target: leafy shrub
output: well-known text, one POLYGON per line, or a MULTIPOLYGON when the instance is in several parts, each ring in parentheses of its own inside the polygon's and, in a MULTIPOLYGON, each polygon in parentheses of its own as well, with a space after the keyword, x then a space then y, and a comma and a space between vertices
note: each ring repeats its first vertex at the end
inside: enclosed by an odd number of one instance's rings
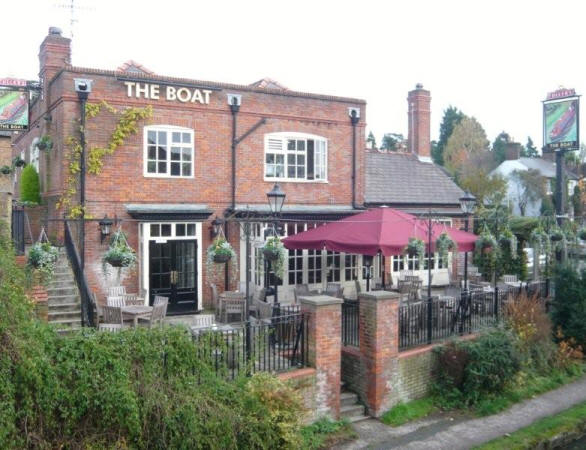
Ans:
POLYGON ((486 396, 501 392, 520 368, 519 359, 514 346, 513 339, 510 333, 503 329, 496 329, 488 332, 471 341, 454 342, 436 349, 438 356, 438 365, 436 380, 433 390, 440 406, 449 408, 465 406, 474 404, 486 396))
POLYGON ((555 297, 551 305, 551 316, 553 324, 556 329, 561 328, 563 335, 567 338, 573 338, 577 344, 586 349, 586 270, 580 274, 570 266, 561 268, 557 271, 555 279, 555 297))
POLYGON ((34 319, 31 304, 24 291, 24 271, 15 264, 9 239, 0 236, 0 409, 0 449, 40 448, 200 448, 223 449, 252 448, 299 448, 301 408, 301 402, 294 392, 277 378, 264 374, 228 381, 216 376, 199 356, 202 350, 193 342, 189 333, 181 327, 166 327, 162 329, 131 329, 116 333, 104 333, 89 329, 63 336, 56 333, 53 328, 34 319))
POLYGON ((40 193, 40 183, 38 174, 34 166, 29 164, 22 171, 20 182, 20 200, 23 202, 28 202, 36 204, 40 204, 41 200, 40 193))

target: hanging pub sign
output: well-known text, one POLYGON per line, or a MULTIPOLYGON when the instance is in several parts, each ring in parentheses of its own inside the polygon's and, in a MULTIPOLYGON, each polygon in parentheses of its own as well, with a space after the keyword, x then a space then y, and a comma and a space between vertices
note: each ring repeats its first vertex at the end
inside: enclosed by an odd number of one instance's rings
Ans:
POLYGON ((579 96, 576 95, 574 89, 560 89, 548 94, 546 99, 543 103, 543 115, 544 147, 546 151, 554 151, 557 149, 578 150, 579 146, 579 96))
POLYGON ((25 80, 5 79, 0 79, 0 130, 16 131, 21 130, 27 130, 29 125, 29 94, 26 88, 27 85, 25 80))

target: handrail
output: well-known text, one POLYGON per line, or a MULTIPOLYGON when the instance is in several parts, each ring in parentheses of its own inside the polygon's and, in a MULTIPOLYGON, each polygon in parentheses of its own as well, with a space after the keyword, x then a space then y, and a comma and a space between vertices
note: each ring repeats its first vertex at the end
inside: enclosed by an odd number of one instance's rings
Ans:
POLYGON ((81 267, 81 261, 70 229, 69 222, 65 219, 64 224, 65 231, 64 238, 66 251, 73 270, 77 286, 80 293, 81 301, 81 318, 82 326, 95 326, 94 313, 91 301, 91 292, 86 278, 85 273, 81 267))

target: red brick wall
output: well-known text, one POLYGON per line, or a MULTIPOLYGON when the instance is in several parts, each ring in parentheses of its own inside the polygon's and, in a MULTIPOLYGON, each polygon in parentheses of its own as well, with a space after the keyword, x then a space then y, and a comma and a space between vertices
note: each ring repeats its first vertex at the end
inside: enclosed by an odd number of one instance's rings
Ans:
MULTIPOLYGON (((237 164, 236 204, 266 204, 266 194, 274 184, 263 180, 265 134, 284 131, 309 133, 325 137, 328 142, 328 183, 279 182, 287 195, 286 204, 351 205, 352 129, 347 107, 361 108, 361 117, 358 127, 356 149, 364 149, 365 105, 362 101, 236 86, 219 85, 221 90, 212 92, 208 105, 165 100, 162 94, 160 100, 128 97, 126 87, 114 73, 89 69, 62 69, 69 58, 69 40, 58 36, 48 36, 42 47, 40 59, 45 77, 46 96, 33 105, 31 115, 31 131, 20 135, 15 140, 14 155, 29 148, 34 138, 49 133, 54 140, 54 149, 45 157, 41 157, 41 178, 43 186, 43 196, 49 207, 49 218, 61 218, 64 212, 55 210, 55 202, 63 191, 68 168, 66 157, 69 151, 65 144, 68 135, 78 137, 79 101, 74 89, 74 78, 88 78, 94 81, 89 103, 98 103, 104 100, 119 110, 129 107, 153 106, 153 118, 139 124, 138 133, 127 138, 112 156, 105 156, 102 174, 86 176, 86 202, 88 213, 96 218, 116 216, 124 221, 123 228, 128 235, 130 245, 138 249, 138 226, 126 213, 124 205, 130 203, 203 203, 215 212, 203 226, 203 242, 199 243, 204 251, 209 244, 209 223, 215 215, 222 216, 231 203, 231 136, 232 118, 226 98, 227 93, 242 94, 242 105, 238 114, 237 137, 241 135, 264 117, 268 121, 238 145, 236 158, 237 164), (147 178, 143 176, 143 128, 145 124, 182 126, 194 130, 195 154, 194 179, 147 178), (44 119, 50 113, 51 121, 44 119)), ((87 276, 93 288, 104 294, 100 259, 107 247, 100 244, 96 223, 87 223, 86 254, 87 276)), ((88 149, 107 145, 119 118, 104 109, 98 116, 87 121, 86 136, 88 149)), ((356 152, 356 200, 362 205, 364 197, 364 151, 356 152)), ((123 282, 129 291, 138 292, 138 280, 133 272, 123 275, 123 282)), ((203 270, 203 296, 206 304, 210 296, 204 265, 203 270)), ((61 235, 63 225, 53 222, 47 233, 61 235)), ((238 248, 238 230, 234 226, 228 237, 234 246, 238 248)))
POLYGON ((422 157, 430 158, 430 105, 431 101, 430 92, 423 89, 421 85, 417 85, 416 89, 409 92, 408 97, 408 118, 409 132, 408 136, 409 142, 409 150, 414 153, 422 157))

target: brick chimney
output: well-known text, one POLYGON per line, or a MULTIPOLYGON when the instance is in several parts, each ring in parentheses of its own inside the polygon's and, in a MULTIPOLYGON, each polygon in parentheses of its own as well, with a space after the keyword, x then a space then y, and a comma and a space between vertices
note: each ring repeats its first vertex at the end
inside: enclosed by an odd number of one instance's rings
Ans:
POLYGON ((70 64, 71 58, 71 40, 62 36, 62 31, 56 27, 50 27, 47 35, 41 45, 39 54, 40 70, 39 75, 43 88, 46 89, 48 83, 53 77, 57 73, 63 68, 70 64))
POLYGON ((409 151, 418 156, 420 161, 428 162, 432 162, 430 151, 430 106, 431 98, 429 90, 423 90, 423 85, 418 83, 415 90, 408 92, 408 139, 409 151))
POLYGON ((505 152, 505 160, 517 160, 520 158, 521 148, 521 144, 516 142, 508 142, 510 143, 506 143, 505 152))

